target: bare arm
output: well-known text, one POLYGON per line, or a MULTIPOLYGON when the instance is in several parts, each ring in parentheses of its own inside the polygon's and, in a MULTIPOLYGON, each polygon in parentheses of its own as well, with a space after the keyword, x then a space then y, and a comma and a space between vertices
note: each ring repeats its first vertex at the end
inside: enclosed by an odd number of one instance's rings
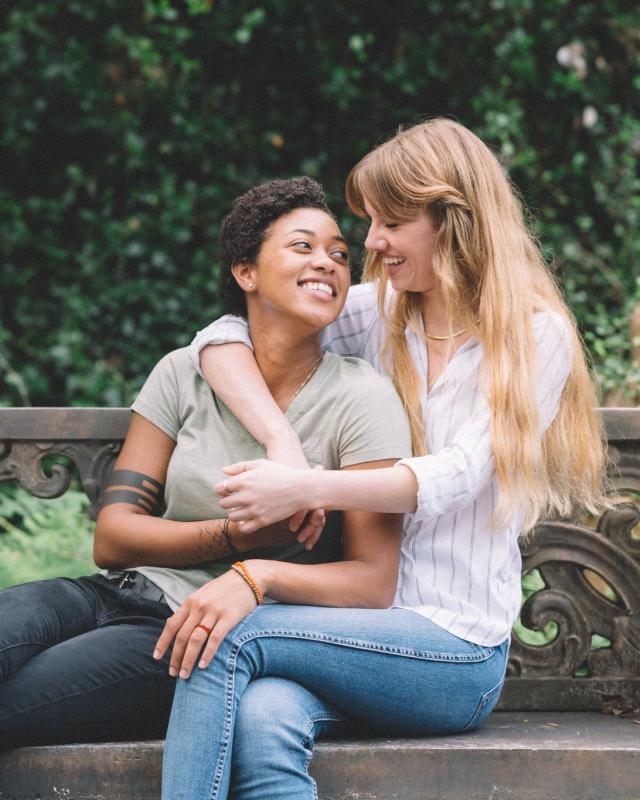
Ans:
POLYGON ((209 345, 202 350, 200 356, 200 366, 208 383, 256 440, 265 446, 268 458, 291 466, 304 468, 308 466, 298 437, 272 396, 259 370, 252 351, 243 344, 234 342, 221 345, 209 345))
MULTIPOLYGON (((350 512, 344 515, 344 560, 334 564, 303 565, 267 560, 250 560, 245 563, 252 577, 264 593, 282 602, 340 607, 388 607, 392 602, 396 587, 402 526, 402 515, 365 512, 350 512)), ((188 677, 202 649, 206 645, 199 662, 200 666, 208 665, 225 634, 255 607, 255 600, 250 589, 235 572, 231 571, 194 592, 167 623, 157 646, 155 657, 161 657, 175 638, 170 671, 183 677, 188 677), (200 626, 213 629, 210 637, 200 626)), ((392 462, 380 461, 349 468, 348 473, 381 471, 375 467, 384 467, 392 462)))
POLYGON ((355 470, 310 472, 291 468, 262 459, 235 464, 225 469, 230 478, 215 488, 223 496, 220 502, 221 507, 231 509, 229 517, 239 524, 239 530, 248 532, 284 515, 290 514, 302 506, 320 504, 329 509, 360 510, 394 513, 412 512, 416 509, 418 485, 413 471, 403 465, 373 471, 355 470))
MULTIPOLYGON (((298 436, 273 398, 258 367, 251 349, 242 343, 233 342, 225 344, 207 346, 200 352, 200 367, 207 382, 256 440, 265 446, 268 459, 293 467, 307 468, 308 464, 298 436)), ((305 544, 306 549, 311 549, 321 534, 325 520, 323 508, 319 506, 306 506, 298 509, 291 517, 290 529, 298 532, 298 541, 305 544), (309 508, 314 510, 307 514, 309 508)))
POLYGON ((251 574, 256 580, 264 593, 281 602, 295 604, 311 604, 321 606, 368 608, 387 608, 392 601, 396 589, 401 515, 364 512, 345 512, 345 560, 341 562, 315 565, 304 565, 263 560, 249 560, 245 562, 251 574), (347 529, 352 534, 347 547, 347 529))
MULTIPOLYGON (((105 500, 97 522, 94 544, 94 558, 98 566, 111 569, 148 565, 184 567, 217 559, 230 554, 229 539, 222 532, 224 518, 189 522, 178 522, 158 517, 168 464, 175 445, 174 441, 157 427, 140 415, 134 412, 124 445, 113 472, 114 479, 105 493, 105 500)), ((228 531, 235 548, 245 550, 264 544, 293 541, 286 523, 260 532, 256 538, 246 535, 232 522, 228 531)))

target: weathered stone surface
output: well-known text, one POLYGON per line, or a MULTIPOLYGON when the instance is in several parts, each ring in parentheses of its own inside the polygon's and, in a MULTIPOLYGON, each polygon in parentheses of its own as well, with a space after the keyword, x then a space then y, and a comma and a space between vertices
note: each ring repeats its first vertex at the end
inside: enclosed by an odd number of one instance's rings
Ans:
MULTIPOLYGON (((539 713, 522 714, 498 712, 480 730, 461 735, 418 739, 331 741, 318 744, 311 769, 318 782, 320 800, 637 800, 640 796, 640 727, 630 718, 619 718, 593 713, 539 713)), ((0 755, 0 799, 9 800, 159 800, 162 742, 27 748, 0 755)))

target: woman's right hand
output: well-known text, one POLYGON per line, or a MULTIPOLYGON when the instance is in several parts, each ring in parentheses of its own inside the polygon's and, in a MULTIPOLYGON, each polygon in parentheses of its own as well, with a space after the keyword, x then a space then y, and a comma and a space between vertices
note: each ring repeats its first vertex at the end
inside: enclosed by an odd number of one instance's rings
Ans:
MULTIPOLYGON (((169 673, 173 677, 188 679, 197 660, 201 669, 208 665, 226 634, 256 607, 256 600, 247 583, 232 569, 220 577, 208 582, 192 593, 166 622, 163 631, 156 644, 153 655, 156 660, 161 659, 173 642, 169 673)), ((251 575, 255 581, 257 573, 251 575)))
MULTIPOLYGON (((274 462, 298 469, 308 469, 309 465, 299 439, 293 430, 289 428, 285 435, 277 436, 266 445, 267 459, 274 462)), ((326 520, 324 509, 315 509, 311 510, 301 510, 292 515, 289 526, 292 531, 297 531, 296 539, 299 543, 304 544, 305 549, 311 550, 321 536, 326 520)))
POLYGON ((220 506, 228 511, 229 519, 237 523, 242 532, 252 532, 278 521, 293 516, 305 506, 304 485, 308 480, 308 470, 296 469, 264 459, 241 462, 224 468, 224 472, 231 477, 216 484, 216 491, 221 497, 220 506))

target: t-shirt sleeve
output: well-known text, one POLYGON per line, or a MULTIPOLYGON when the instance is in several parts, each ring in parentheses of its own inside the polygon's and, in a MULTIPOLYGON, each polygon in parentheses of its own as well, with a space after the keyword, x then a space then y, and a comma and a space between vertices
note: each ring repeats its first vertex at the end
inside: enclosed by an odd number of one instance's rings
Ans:
POLYGON ((153 369, 131 407, 131 409, 145 418, 160 429, 175 441, 181 428, 180 407, 180 382, 172 354, 168 354, 161 359, 153 369))
POLYGON ((367 334, 372 324, 378 317, 378 304, 377 289, 373 282, 351 286, 345 305, 339 317, 324 330, 322 336, 322 342, 323 348, 338 355, 351 355, 363 358, 367 339, 367 334))
POLYGON ((364 374, 344 389, 348 394, 342 416, 342 421, 338 445, 340 468, 371 461, 405 458, 411 454, 411 442, 408 422, 400 400, 390 381, 376 372, 369 367, 364 374))
MULTIPOLYGON (((491 441, 489 406, 482 392, 477 392, 475 407, 468 420, 456 433, 451 444, 434 454, 406 459, 400 461, 414 472, 418 483, 417 518, 426 519, 462 509, 475 499, 493 477, 495 464, 491 441)), ((533 330, 536 342, 536 374, 540 429, 541 435, 551 423, 557 411, 561 395, 573 362, 574 349, 567 326, 559 316, 551 313, 539 313, 534 318, 533 330)))
POLYGON ((205 378, 200 367, 200 353, 203 348, 211 344, 216 345, 238 342, 244 344, 253 350, 252 342, 250 338, 247 320, 243 317, 232 315, 226 315, 211 323, 203 329, 197 332, 188 349, 189 356, 201 378, 205 378))

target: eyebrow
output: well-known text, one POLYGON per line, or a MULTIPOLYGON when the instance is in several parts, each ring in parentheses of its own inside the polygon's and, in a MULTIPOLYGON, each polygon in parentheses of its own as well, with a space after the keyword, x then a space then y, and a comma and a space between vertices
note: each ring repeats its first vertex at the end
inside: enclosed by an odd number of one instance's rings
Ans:
MULTIPOLYGON (((288 235, 295 233, 303 233, 312 236, 317 236, 316 232, 308 229, 293 229, 288 235)), ((346 239, 340 235, 335 235, 329 238, 333 240, 341 242, 348 246, 346 239)))

